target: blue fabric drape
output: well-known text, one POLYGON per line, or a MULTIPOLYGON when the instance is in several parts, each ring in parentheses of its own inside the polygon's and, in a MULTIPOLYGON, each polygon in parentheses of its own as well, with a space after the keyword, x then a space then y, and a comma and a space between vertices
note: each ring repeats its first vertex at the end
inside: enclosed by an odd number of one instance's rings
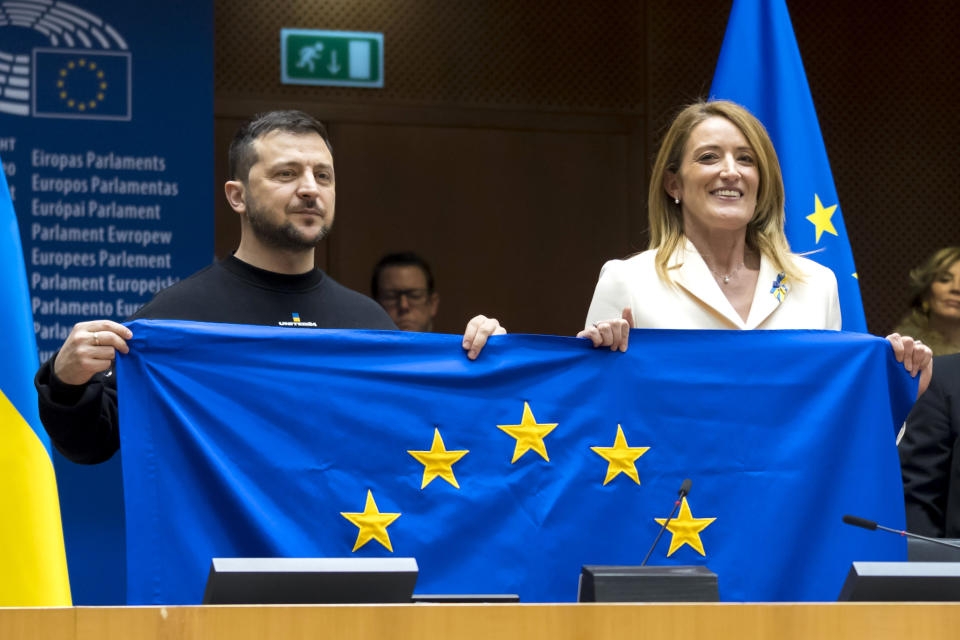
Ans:
POLYGON ((722 600, 834 600, 852 560, 904 560, 904 541, 844 526, 840 516, 850 512, 901 528, 905 518, 894 436, 916 394, 916 384, 894 359, 887 341, 862 334, 815 331, 633 331, 627 353, 595 350, 583 339, 517 335, 493 337, 477 361, 466 360, 458 336, 394 332, 309 330, 171 321, 135 321, 130 354, 119 357, 118 371, 128 542, 129 603, 199 603, 212 557, 414 556, 420 565, 418 593, 519 593, 523 601, 572 601, 581 564, 639 564, 685 477, 692 479, 688 518, 715 518, 696 534, 705 554, 685 543, 667 558, 673 533, 665 534, 650 564, 704 564, 718 574, 722 600), (434 449, 436 432, 447 451, 468 452, 447 466, 458 486, 438 475, 422 488, 426 466, 410 453, 434 449), (381 529, 393 551, 374 535, 354 552, 363 529, 342 514, 370 514, 368 494, 380 514, 401 514, 381 529), (612 464, 592 447, 615 448, 620 426, 623 447, 649 447, 604 484, 612 464), (549 461, 532 446, 524 452, 509 429, 527 423, 549 461))

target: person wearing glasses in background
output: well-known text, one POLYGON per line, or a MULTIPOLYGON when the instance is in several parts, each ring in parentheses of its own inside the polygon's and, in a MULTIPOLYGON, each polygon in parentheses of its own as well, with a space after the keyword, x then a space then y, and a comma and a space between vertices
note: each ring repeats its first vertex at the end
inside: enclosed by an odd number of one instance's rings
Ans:
POLYGON ((412 252, 386 254, 375 266, 371 280, 371 295, 384 309, 401 331, 431 332, 439 304, 439 295, 435 290, 435 284, 433 274, 429 265, 422 257, 412 252))

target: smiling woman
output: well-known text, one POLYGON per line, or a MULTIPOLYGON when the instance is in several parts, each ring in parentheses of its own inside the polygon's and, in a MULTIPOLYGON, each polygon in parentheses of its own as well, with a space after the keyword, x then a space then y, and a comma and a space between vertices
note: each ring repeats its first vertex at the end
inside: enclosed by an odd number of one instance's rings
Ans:
POLYGON ((911 298, 911 310, 901 321, 896 331, 918 337, 930 346, 935 356, 960 352, 960 246, 941 248, 930 256, 925 263, 910 272, 911 298))
MULTIPOLYGON (((584 328, 578 335, 598 345, 626 351, 630 328, 695 329, 841 329, 841 319, 836 277, 831 270, 792 252, 784 234, 784 189, 777 155, 765 127, 746 108, 728 101, 699 102, 682 109, 667 131, 654 164, 648 195, 650 249, 624 260, 612 260, 603 265, 584 328)), ((929 348, 895 334, 889 337, 897 357, 913 375, 922 370, 921 390, 929 380, 932 356, 929 348)))
POLYGON ((764 126, 744 108, 726 100, 694 104, 681 111, 666 134, 656 159, 649 191, 650 250, 624 260, 613 260, 604 265, 590 309, 584 336, 596 328, 605 330, 609 320, 629 308, 633 327, 704 329, 767 329, 792 328, 840 329, 840 314, 836 280, 831 270, 791 253, 784 232, 784 191, 776 154, 764 126))

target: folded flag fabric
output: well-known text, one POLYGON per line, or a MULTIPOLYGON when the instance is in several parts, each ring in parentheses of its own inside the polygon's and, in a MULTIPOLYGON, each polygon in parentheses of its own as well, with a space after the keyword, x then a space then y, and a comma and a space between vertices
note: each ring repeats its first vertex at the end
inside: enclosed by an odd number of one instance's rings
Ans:
POLYGON ((834 600, 852 560, 904 560, 904 541, 844 526, 840 517, 849 512, 901 528, 905 520, 894 435, 912 403, 917 384, 895 361, 887 341, 866 335, 816 331, 633 331, 627 353, 594 350, 585 339, 516 335, 493 337, 477 361, 466 360, 458 336, 393 332, 314 330, 167 321, 135 321, 130 354, 118 358, 118 379, 128 543, 128 599, 131 604, 187 604, 201 601, 211 557, 416 557, 420 568, 417 593, 518 593, 523 601, 574 601, 581 564, 639 565, 686 477, 693 486, 649 564, 703 564, 718 574, 721 599, 737 601, 834 600))

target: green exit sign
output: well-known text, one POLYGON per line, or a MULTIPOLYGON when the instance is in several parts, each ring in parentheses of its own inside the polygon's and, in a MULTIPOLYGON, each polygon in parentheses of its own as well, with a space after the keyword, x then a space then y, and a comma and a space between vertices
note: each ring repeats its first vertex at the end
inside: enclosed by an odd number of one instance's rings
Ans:
POLYGON ((383 33, 290 29, 281 29, 281 49, 282 83, 287 84, 297 84, 366 87, 383 87, 383 33))

